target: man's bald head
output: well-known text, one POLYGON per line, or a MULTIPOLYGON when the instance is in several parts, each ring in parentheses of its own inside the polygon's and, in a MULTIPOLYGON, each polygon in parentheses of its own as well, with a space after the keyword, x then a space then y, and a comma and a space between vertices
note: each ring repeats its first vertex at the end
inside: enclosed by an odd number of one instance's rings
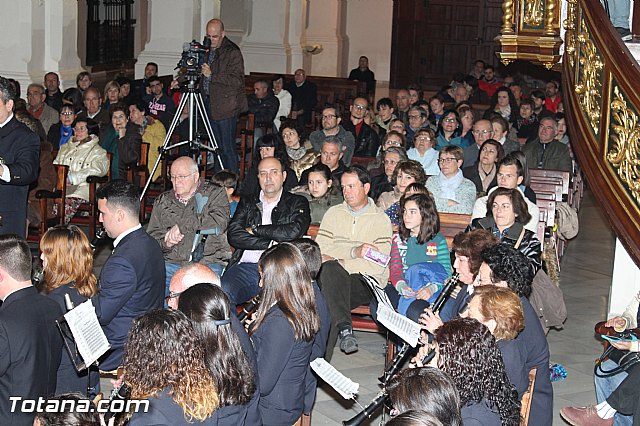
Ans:
POLYGON ((222 21, 218 19, 211 19, 207 24, 206 30, 207 36, 211 42, 211 48, 216 49, 220 47, 225 36, 224 25, 222 21))
MULTIPOLYGON (((170 293, 181 293, 196 284, 203 283, 218 285, 220 285, 220 278, 212 269, 205 265, 194 263, 181 268, 174 274, 170 282, 170 293)), ((170 308, 174 309, 178 309, 179 296, 170 298, 167 303, 170 308)))

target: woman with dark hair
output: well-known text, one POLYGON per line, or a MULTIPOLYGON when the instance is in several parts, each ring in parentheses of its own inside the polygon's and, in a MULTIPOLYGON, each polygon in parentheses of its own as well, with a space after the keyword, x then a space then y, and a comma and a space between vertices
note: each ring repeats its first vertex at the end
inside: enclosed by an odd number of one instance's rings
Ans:
POLYGON ((257 141, 254 151, 252 166, 246 174, 239 191, 240 195, 245 196, 256 196, 260 193, 260 189, 257 171, 258 165, 263 158, 274 157, 279 159, 283 165, 283 169, 286 173, 286 177, 283 186, 284 191, 289 191, 298 184, 296 174, 289 166, 289 158, 284 147, 282 142, 277 134, 266 134, 257 141))
MULTIPOLYGON (((139 126, 139 130, 142 138, 142 142, 149 143, 147 163, 150 172, 158 159, 159 155, 159 148, 163 146, 164 140, 166 136, 166 130, 162 122, 149 115, 148 103, 142 101, 138 101, 128 105, 130 120, 134 123, 139 126)), ((153 182, 161 175, 162 168, 158 167, 153 176, 150 177, 153 182)))
POLYGON ((304 138, 304 130, 298 125, 297 121, 291 120, 282 121, 280 134, 284 143, 291 169, 295 172, 295 178, 299 181, 303 172, 319 161, 320 153, 316 152, 307 138, 304 138))
POLYGON ((429 107, 430 113, 428 119, 431 128, 435 130, 438 128, 440 121, 444 115, 445 111, 445 100, 443 96, 439 94, 436 94, 429 99, 429 107))
POLYGON ((63 105, 72 105, 73 109, 76 114, 80 114, 84 109, 83 96, 81 91, 77 88, 67 88, 63 93, 63 100, 62 98, 63 105))
POLYGON ((526 141, 535 139, 538 136, 539 120, 537 115, 534 111, 535 105, 532 99, 525 99, 521 101, 519 110, 520 114, 518 119, 514 126, 517 132, 517 136, 521 144, 524 144, 526 141))
POLYGON ((501 161, 504 156, 504 149, 500 143, 493 139, 487 139, 481 146, 479 152, 478 159, 475 165, 463 168, 463 176, 475 184, 476 188, 476 194, 477 198, 481 197, 487 194, 489 190, 497 185, 497 164, 501 161))
POLYGON ((249 330, 257 355, 260 396, 260 409, 263 423, 270 425, 292 425, 302 415, 305 393, 305 381, 315 336, 320 327, 320 321, 309 271, 299 250, 291 243, 281 243, 266 250, 262 255, 258 264, 258 270, 260 275, 261 301, 249 330))
POLYGON ((92 80, 91 75, 90 73, 86 71, 81 71, 83 72, 78 73, 76 77, 76 86, 80 91, 82 93, 90 87, 92 86, 92 80))
POLYGON ((203 343, 205 352, 205 360, 216 384, 220 406, 215 415, 220 426, 225 425, 233 426, 242 425, 252 426, 261 424, 258 406, 259 396, 256 380, 256 374, 249 358, 244 352, 237 334, 233 328, 228 298, 219 286, 208 284, 197 284, 182 293, 179 300, 179 309, 191 320, 196 331, 203 343))
POLYGON ((467 147, 475 143, 475 139, 473 135, 473 124, 475 120, 474 114, 472 108, 465 104, 458 106, 457 111, 460 118, 461 127, 459 136, 462 140, 462 146, 467 147))
POLYGON ((82 203, 89 201, 89 184, 86 177, 93 176, 101 177, 107 175, 109 168, 107 153, 100 145, 98 136, 92 132, 98 132, 96 121, 85 117, 77 118, 72 125, 74 134, 70 140, 60 148, 53 164, 68 166, 67 185, 64 212, 56 212, 64 215, 64 224, 68 223, 75 214, 82 203))
POLYGON ((307 169, 307 187, 301 186, 302 190, 299 192, 309 201, 311 216, 311 223, 315 224, 319 224, 329 208, 335 205, 342 203, 343 199, 339 182, 334 183, 331 171, 329 167, 322 163, 318 163, 307 169))
POLYGON ((434 416, 423 410, 410 410, 399 415, 393 418, 384 425, 389 426, 449 426, 449 424, 444 424, 434 416))
POLYGON ((526 203, 520 190, 497 187, 489 196, 487 200, 487 216, 483 218, 475 218, 466 230, 484 229, 490 232, 502 242, 506 243, 522 252, 531 262, 532 271, 534 276, 542 266, 541 257, 541 245, 535 233, 524 227, 531 219, 526 203))
POLYGON ((509 88, 505 86, 498 88, 492 96, 489 108, 485 111, 484 118, 489 120, 494 113, 502 116, 506 121, 512 125, 517 122, 519 115, 519 108, 516 100, 509 88))
POLYGON ((462 421, 460 415, 460 399, 455 385, 450 378, 439 369, 432 367, 421 367, 419 368, 408 368, 401 371, 386 384, 386 390, 395 412, 401 414, 413 410, 421 410, 432 415, 447 426, 462 426, 462 421))
POLYGON ((63 104, 60 110, 59 117, 60 121, 51 126, 47 135, 47 139, 52 145, 53 149, 57 150, 69 141, 73 135, 73 129, 72 125, 75 120, 77 115, 73 106, 69 104, 63 104))
POLYGON ((430 365, 436 366, 451 378, 460 394, 462 424, 479 424, 485 426, 520 426, 520 404, 517 391, 507 376, 501 354, 494 337, 486 326, 472 318, 457 318, 449 321, 438 328, 435 332, 436 354, 430 365))
POLYGON ((407 151, 407 155, 409 159, 417 161, 421 164, 427 176, 437 175, 440 171, 438 164, 438 153, 435 149, 436 143, 436 139, 435 132, 429 128, 425 128, 417 131, 414 137, 414 148, 412 148, 407 151))
POLYGON ((385 287, 390 299, 399 312, 415 321, 441 289, 444 281, 451 273, 451 265, 450 256, 446 240, 440 232, 440 226, 439 217, 433 200, 430 195, 416 194, 401 198, 400 210, 402 219, 400 223, 399 233, 393 235, 390 254, 391 258, 389 265, 391 286, 385 287))
POLYGON ((393 225, 397 226, 400 222, 399 215, 399 203, 400 198, 404 193, 408 185, 415 182, 425 184, 427 178, 424 169, 420 163, 414 160, 407 160, 398 163, 392 175, 391 182, 394 186, 392 191, 388 191, 381 194, 376 203, 378 207, 382 208, 389 217, 393 225))
POLYGON ((112 153, 111 172, 112 179, 126 179, 127 175, 126 170, 126 166, 130 164, 136 164, 140 159, 140 148, 142 140, 139 126, 133 122, 129 120, 129 108, 122 103, 116 103, 110 107, 109 112, 111 123, 103 132, 100 139, 100 145, 107 151, 112 153))
POLYGON ((52 411, 46 410, 38 413, 33 424, 35 426, 101 426, 101 421, 96 407, 91 400, 84 396, 78 393, 58 393, 56 396, 49 397, 47 401, 59 401, 60 407, 60 411, 52 411), (73 404, 68 403, 73 400, 73 404))
MULTIPOLYGON (((384 173, 383 161, 384 153, 388 148, 399 148, 405 150, 407 145, 407 141, 404 130, 402 133, 395 130, 391 130, 383 135, 380 146, 376 155, 376 158, 368 164, 367 168, 370 172, 372 178, 384 173)), ((401 120, 398 121, 404 126, 401 120)))
MULTIPOLYGON (((57 302, 66 313, 65 295, 69 296, 75 307, 98 294, 97 278, 93 273, 93 251, 85 234, 75 225, 51 227, 43 236, 40 243, 41 256, 45 280, 44 293, 57 302)), ((76 370, 69 353, 63 349, 60 365, 57 374, 57 392, 77 392, 89 395, 92 399, 99 391, 99 371, 95 368, 90 368, 88 376, 86 370, 80 372, 76 370)))
POLYGON ((384 151, 381 154, 382 173, 376 175, 371 172, 371 187, 369 195, 376 202, 378 198, 383 192, 393 191, 393 186, 391 182, 392 177, 398 163, 408 160, 406 152, 403 147, 397 147, 393 146, 388 148, 384 151))
POLYGON ((464 148, 466 147, 462 138, 460 138, 461 124, 457 111, 453 110, 448 110, 443 113, 443 116, 437 127, 437 145, 436 149, 439 150, 448 145, 455 145, 464 148))
POLYGON ((217 420, 214 414, 219 405, 219 396, 211 373, 205 361, 205 352, 202 343, 191 322, 182 312, 174 310, 153 310, 134 320, 128 336, 125 348, 124 363, 125 368, 124 381, 131 386, 131 399, 147 399, 149 403, 147 412, 135 412, 127 425, 131 426, 156 425, 189 425, 196 421, 204 425, 217 425, 217 420))

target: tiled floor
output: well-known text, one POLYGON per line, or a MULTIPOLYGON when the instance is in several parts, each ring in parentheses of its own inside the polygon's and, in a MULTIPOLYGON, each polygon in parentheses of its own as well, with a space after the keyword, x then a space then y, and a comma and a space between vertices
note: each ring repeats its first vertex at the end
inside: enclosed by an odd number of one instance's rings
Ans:
MULTIPOLYGON (((587 191, 579 216, 581 229, 578 236, 570 243, 561 265, 561 283, 568 312, 568 319, 563 330, 559 331, 552 330, 548 336, 551 353, 551 362, 563 364, 567 372, 567 379, 554 383, 554 425, 566 425, 559 417, 559 410, 566 405, 585 405, 595 402, 593 379, 593 362, 601 352, 601 344, 594 338, 593 325, 605 317, 613 264, 614 238, 599 208, 595 205, 593 197, 587 191)), ((357 353, 347 356, 336 349, 332 362, 335 367, 360 385, 359 403, 366 406, 380 390, 377 380, 383 369, 385 338, 381 335, 370 333, 357 333, 360 348, 357 353)), ((326 385, 320 384, 317 399, 312 415, 312 426, 341 425, 343 420, 349 419, 360 411, 361 407, 353 401, 344 399, 326 385)), ((104 248, 97 254, 96 265, 98 269, 109 254, 109 248, 104 248)), ((362 425, 376 425, 380 423, 380 414, 362 425)), ((103 388, 110 388, 109 384, 103 382, 103 388)))
MULTIPOLYGON (((593 362, 601 352, 601 344, 594 338, 593 325, 605 318, 613 265, 614 237, 599 209, 588 191, 582 204, 579 216, 581 229, 578 236, 570 243, 561 264, 561 286, 564 292, 568 315, 564 329, 560 331, 552 330, 548 336, 551 354, 551 362, 563 364, 567 372, 567 379, 554 383, 554 425, 566 425, 559 416, 559 410, 566 405, 585 405, 595 402, 593 379, 593 362)), ((347 356, 336 349, 332 362, 335 367, 360 385, 360 394, 357 400, 363 405, 369 403, 380 389, 376 378, 381 374, 384 360, 384 336, 371 333, 358 333, 360 349, 357 353, 347 356)), ((326 385, 320 385, 316 403, 312 415, 312 425, 340 425, 342 421, 354 416, 362 408, 352 401, 346 401, 326 385)), ((381 421, 379 416, 362 424, 377 425, 381 421)))

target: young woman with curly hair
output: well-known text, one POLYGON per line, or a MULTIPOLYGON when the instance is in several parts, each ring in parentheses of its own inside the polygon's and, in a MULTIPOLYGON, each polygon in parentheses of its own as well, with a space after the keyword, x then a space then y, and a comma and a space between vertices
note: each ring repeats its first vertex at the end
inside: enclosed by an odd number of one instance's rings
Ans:
POLYGON ((378 207, 382 208, 389 217, 393 225, 397 227, 400 223, 399 210, 399 201, 406 189, 408 185, 416 182, 425 185, 427 178, 424 169, 420 163, 414 160, 406 160, 398 163, 391 177, 391 181, 394 185, 393 190, 381 194, 376 203, 378 207))
POLYGON ((266 250, 261 257, 257 267, 260 275, 261 298, 260 305, 249 332, 256 349, 260 392, 260 408, 263 423, 271 425, 293 425, 303 412, 305 389, 305 380, 311 356, 314 338, 320 327, 320 321, 309 271, 301 252, 291 243, 281 243, 266 250))
POLYGON ((204 344, 205 358, 217 387, 221 406, 215 413, 219 426, 255 425, 260 423, 260 414, 258 408, 259 395, 255 378, 256 373, 250 359, 243 350, 238 335, 234 329, 228 298, 219 286, 208 284, 197 284, 182 293, 179 300, 179 308, 193 323, 194 328, 204 344))
MULTIPOLYGON (((68 226, 57 226, 50 229, 45 233, 40 243, 41 255, 45 279, 43 292, 58 303, 66 313, 65 294, 68 294, 75 307, 98 294, 97 280, 93 272, 93 251, 85 234, 75 225, 68 226)), ((68 352, 63 349, 61 361, 57 374, 57 393, 78 392, 86 395, 88 388, 91 398, 99 392, 99 373, 97 369, 91 369, 88 378, 86 369, 78 373, 68 352)))
POLYGON ((191 425, 195 420, 207 425, 218 424, 214 414, 219 405, 219 397, 214 380, 205 361, 205 350, 191 322, 182 312, 174 310, 153 310, 134 320, 126 343, 124 359, 125 372, 124 380, 131 385, 131 399, 148 399, 150 403, 147 412, 133 413, 129 426, 139 426, 152 424, 191 425))
POLYGON ((441 325, 435 333, 436 353, 432 363, 451 377, 459 392, 463 425, 475 421, 485 426, 520 426, 520 404, 517 391, 507 376, 502 358, 494 337, 486 326, 471 318, 458 318, 441 325))

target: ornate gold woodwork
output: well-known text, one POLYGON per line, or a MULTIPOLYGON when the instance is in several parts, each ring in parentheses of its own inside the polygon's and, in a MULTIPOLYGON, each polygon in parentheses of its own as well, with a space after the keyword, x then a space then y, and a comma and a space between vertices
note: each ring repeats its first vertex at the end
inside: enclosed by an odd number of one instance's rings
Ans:
POLYGON ((567 13, 567 18, 564 22, 565 34, 565 56, 569 61, 571 67, 574 68, 576 57, 576 33, 575 29, 577 24, 577 0, 568 0, 567 13))
POLYGON ((538 27, 542 23, 544 11, 543 6, 543 0, 531 0, 526 2, 525 3, 525 11, 523 19, 525 23, 529 26, 534 27, 538 27))
POLYGON ((591 38, 590 32, 585 22, 581 21, 580 32, 577 38, 579 45, 579 68, 574 91, 578 94, 582 110, 588 119, 592 130, 596 136, 599 132, 599 128, 602 103, 603 81, 603 60, 594 42, 591 38))
POLYGON ((501 34, 511 34, 514 32, 513 27, 513 8, 514 4, 513 0, 504 0, 502 5, 503 19, 503 25, 501 29, 501 34))
POLYGON ((624 186, 637 203, 640 204, 640 127, 637 110, 627 103, 626 97, 619 86, 614 85, 611 106, 611 121, 609 129, 609 137, 606 158, 624 186))

